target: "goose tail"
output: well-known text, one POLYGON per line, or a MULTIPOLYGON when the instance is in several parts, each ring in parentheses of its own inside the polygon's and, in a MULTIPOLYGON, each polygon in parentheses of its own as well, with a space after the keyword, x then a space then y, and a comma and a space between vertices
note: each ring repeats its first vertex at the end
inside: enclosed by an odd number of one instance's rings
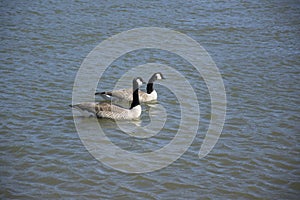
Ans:
POLYGON ((110 92, 96 92, 95 95, 112 95, 112 93, 110 92))
POLYGON ((112 92, 96 92, 95 95, 99 95, 106 100, 111 100, 112 96, 112 92))
POLYGON ((70 107, 79 111, 82 115, 87 116, 85 115, 90 116, 94 116, 96 115, 96 111, 95 106, 96 108, 96 103, 92 102, 87 102, 85 103, 76 104, 72 105, 69 105, 70 107))

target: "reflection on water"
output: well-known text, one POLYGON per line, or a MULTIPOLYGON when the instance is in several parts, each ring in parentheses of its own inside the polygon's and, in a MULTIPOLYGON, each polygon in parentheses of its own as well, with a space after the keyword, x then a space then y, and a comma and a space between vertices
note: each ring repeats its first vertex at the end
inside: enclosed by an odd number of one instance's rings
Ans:
MULTIPOLYGON (((0 4, 1 14, 1 65, 0 70, 1 162, 1 199, 56 199, 60 198, 101 199, 194 199, 215 198, 236 199, 272 199, 276 198, 295 199, 299 196, 299 64, 299 3, 291 1, 283 3, 254 1, 248 2, 171 2, 167 1, 145 2, 128 2, 112 1, 99 3, 94 1, 84 2, 76 1, 71 4, 64 2, 41 2, 5 1, 0 4), (198 133, 190 148, 181 158, 168 167, 151 173, 139 174, 127 174, 119 172, 94 159, 85 148, 76 131, 70 108, 73 83, 78 69, 85 56, 100 42, 117 33, 133 28, 154 26, 170 28, 186 34, 199 42, 210 53, 220 70, 224 79, 228 103, 226 123, 220 139, 211 153, 203 159, 198 160, 198 153, 210 120, 210 97, 205 83, 190 67, 187 61, 171 53, 157 50, 146 50, 128 53, 115 61, 100 80, 97 90, 111 89, 119 78, 131 67, 147 63, 160 63, 174 67, 187 77, 197 94, 201 112, 198 133)), ((157 150, 168 144, 174 138, 180 122, 180 106, 173 93, 161 84, 154 85, 160 96, 157 104, 143 105, 144 112, 139 121, 121 124, 121 128, 112 120, 88 118, 75 118, 88 129, 90 123, 94 120, 104 129, 111 142, 126 150, 139 153, 157 150), (163 130, 154 136, 145 138, 133 137, 123 132, 122 128, 130 128, 150 127, 156 118, 150 118, 148 114, 156 116, 157 107, 161 106, 166 110, 167 118, 163 130)))
MULTIPOLYGON (((149 138, 159 133, 160 131, 164 126, 167 118, 167 114, 165 108, 158 104, 148 104, 148 109, 143 112, 147 112, 146 117, 148 115, 150 119, 149 120, 150 121, 147 125, 143 126, 142 125, 142 121, 141 119, 135 120, 129 122, 119 121, 117 123, 118 126, 123 132, 128 134, 133 137, 142 138, 149 138)), ((142 120, 145 121, 149 121, 145 119, 144 119, 142 120)))

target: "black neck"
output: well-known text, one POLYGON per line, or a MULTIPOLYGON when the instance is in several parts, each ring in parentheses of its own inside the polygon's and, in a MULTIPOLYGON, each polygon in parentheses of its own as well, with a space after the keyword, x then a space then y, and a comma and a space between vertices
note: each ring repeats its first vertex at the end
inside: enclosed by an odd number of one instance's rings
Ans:
POLYGON ((139 105, 140 105, 139 99, 138 88, 134 90, 133 95, 133 101, 132 101, 130 109, 131 109, 136 106, 139 105))
POLYGON ((156 79, 156 74, 153 74, 151 78, 149 80, 147 86, 147 92, 148 94, 152 93, 154 89, 153 88, 153 84, 156 79))
POLYGON ((152 93, 154 89, 153 88, 153 83, 148 83, 147 86, 147 93, 150 94, 152 93))

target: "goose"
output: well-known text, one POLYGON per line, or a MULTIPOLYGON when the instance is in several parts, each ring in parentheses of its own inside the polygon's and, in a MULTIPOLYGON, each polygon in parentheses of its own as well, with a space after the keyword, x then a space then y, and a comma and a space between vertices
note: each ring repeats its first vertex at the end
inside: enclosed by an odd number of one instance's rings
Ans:
POLYGON ((141 108, 139 98, 139 88, 144 82, 142 78, 138 77, 134 79, 133 78, 132 98, 133 100, 131 104, 131 107, 128 109, 112 104, 109 103, 86 102, 74 105, 70 105, 71 107, 76 109, 82 112, 86 111, 95 116, 98 118, 106 118, 118 120, 130 120, 139 118, 141 114, 142 109, 141 108))
MULTIPOLYGON (((139 91, 139 98, 140 102, 149 102, 155 100, 157 100, 157 93, 154 89, 153 85, 154 81, 158 80, 165 79, 161 72, 157 72, 152 75, 147 84, 147 92, 139 91)), ((130 89, 124 89, 116 90, 108 92, 98 92, 94 94, 97 95, 102 95, 100 96, 107 100, 111 100, 114 97, 119 100, 129 101, 130 103, 133 99, 132 98, 132 89, 128 88, 130 89)))

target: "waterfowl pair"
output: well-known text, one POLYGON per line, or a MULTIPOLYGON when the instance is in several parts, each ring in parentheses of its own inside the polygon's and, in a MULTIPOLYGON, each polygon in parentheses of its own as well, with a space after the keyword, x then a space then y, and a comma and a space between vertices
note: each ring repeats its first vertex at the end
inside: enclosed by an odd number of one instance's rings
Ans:
MULTIPOLYGON (((147 102, 155 100, 157 100, 157 93, 154 88, 153 85, 156 80, 160 80, 165 78, 164 77, 161 72, 157 72, 152 75, 147 84, 147 92, 142 92, 144 91, 139 90, 138 95, 139 93, 139 98, 140 102, 147 102)), ((98 92, 94 94, 97 95, 102 95, 100 96, 107 100, 112 100, 110 99, 115 98, 119 100, 128 101, 130 102, 133 101, 133 95, 132 97, 133 90, 129 88, 130 89, 123 89, 106 92, 98 92)))
POLYGON ((76 109, 82 112, 86 112, 86 111, 95 116, 98 118, 106 118, 118 120, 128 120, 135 119, 139 117, 140 117, 142 110, 140 105, 139 94, 139 88, 144 82, 142 78, 138 77, 134 79, 133 80, 133 84, 131 96, 132 100, 131 107, 127 109, 114 104, 106 103, 86 102, 74 105, 70 105, 71 107, 76 109))

